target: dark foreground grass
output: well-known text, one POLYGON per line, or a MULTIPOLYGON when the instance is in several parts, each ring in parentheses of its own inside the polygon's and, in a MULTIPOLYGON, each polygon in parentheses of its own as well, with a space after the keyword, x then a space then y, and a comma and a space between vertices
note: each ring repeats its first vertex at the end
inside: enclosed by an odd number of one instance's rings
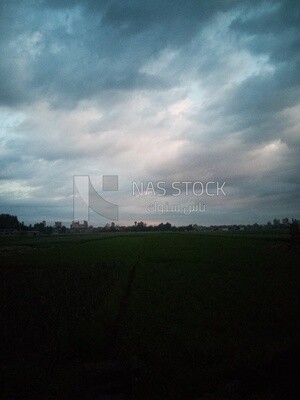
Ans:
POLYGON ((88 361, 107 359, 107 350, 110 346, 111 334, 118 311, 120 297, 125 287, 127 269, 122 263, 96 263, 92 265, 87 265, 67 267, 56 266, 40 268, 32 267, 3 271, 1 278, 1 303, 2 307, 1 324, 1 367, 2 383, 7 393, 18 393, 23 398, 44 398, 46 388, 49 394, 71 389, 62 382, 56 382, 57 376, 56 372, 59 366, 70 365, 88 361), (58 383, 62 386, 57 388, 58 383))
POLYGON ((33 238, 3 243, 1 274, 1 321, 0 344, 1 399, 90 399, 119 398, 152 399, 199 399, 207 392, 206 398, 217 399, 295 399, 299 396, 296 371, 300 350, 299 332, 299 249, 290 245, 285 238, 227 236, 156 233, 73 238, 33 238))

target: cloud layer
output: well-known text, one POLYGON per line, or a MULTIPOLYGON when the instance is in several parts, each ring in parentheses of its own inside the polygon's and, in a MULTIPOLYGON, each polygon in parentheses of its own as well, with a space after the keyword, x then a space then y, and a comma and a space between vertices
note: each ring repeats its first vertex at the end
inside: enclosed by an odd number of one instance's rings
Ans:
MULTIPOLYGON (((72 176, 78 174, 96 176, 104 174, 118 174, 120 182, 120 192, 111 198, 120 205, 120 222, 128 223, 137 219, 155 222, 168 220, 177 224, 196 223, 200 224, 265 222, 276 217, 299 217, 300 83, 300 7, 298 1, 189 1, 118 1, 18 0, 0 3, 0 212, 11 212, 28 222, 59 219, 69 222, 72 218, 72 176), (131 197, 131 185, 133 181, 227 181, 227 196, 222 199, 207 199, 207 212, 200 215, 155 215, 146 212, 149 199, 131 197)), ((103 223, 94 215, 94 223, 103 223)), ((166 197, 164 201, 175 202, 172 198, 166 197)), ((188 201, 195 201, 191 194, 188 201)))

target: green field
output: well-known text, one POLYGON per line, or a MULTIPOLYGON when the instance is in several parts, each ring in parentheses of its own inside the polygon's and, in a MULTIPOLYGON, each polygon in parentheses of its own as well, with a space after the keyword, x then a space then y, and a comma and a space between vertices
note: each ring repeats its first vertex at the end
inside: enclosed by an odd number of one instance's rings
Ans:
POLYGON ((1 276, 0 399, 200 399, 296 399, 299 395, 296 385, 300 348, 299 306, 300 300, 299 247, 290 244, 285 235, 244 234, 142 233, 36 237, 0 237, 1 276))

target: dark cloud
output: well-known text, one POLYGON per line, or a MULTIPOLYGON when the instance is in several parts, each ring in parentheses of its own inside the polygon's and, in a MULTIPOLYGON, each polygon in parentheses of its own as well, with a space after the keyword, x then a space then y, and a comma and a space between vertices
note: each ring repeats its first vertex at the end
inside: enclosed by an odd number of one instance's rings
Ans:
MULTIPOLYGON (((53 1, 39 2, 26 1, 24 2, 11 2, 3 8, 1 18, 2 32, 1 51, 5 56, 0 63, 2 104, 11 104, 15 102, 29 102, 44 96, 53 97, 53 102, 60 96, 66 101, 75 101, 93 96, 106 89, 128 90, 138 88, 158 89, 168 87, 170 83, 141 73, 140 68, 151 58, 166 48, 179 48, 187 45, 203 26, 208 24, 214 14, 229 10, 236 5, 238 1, 192 1, 187 5, 179 1, 145 2, 136 1, 124 2, 87 1, 81 2, 53 1)), ((172 78, 176 83, 176 75, 172 78)))
POLYGON ((124 173, 127 179, 137 177, 146 180, 226 180, 232 194, 223 211, 218 204, 211 205, 219 217, 210 213, 206 221, 238 219, 237 210, 249 220, 258 212, 262 219, 279 210, 296 212, 295 198, 299 195, 299 171, 300 27, 300 6, 298 1, 245 1, 193 0, 188 2, 165 0, 160 1, 32 0, 20 1, 0 2, 0 110, 8 121, 0 128, 0 165, 3 184, 2 204, 14 203, 15 193, 28 194, 28 204, 49 195, 48 187, 57 198, 71 197, 69 181, 74 173, 124 173), (56 175, 66 183, 65 189, 55 190, 56 175), (12 184, 11 191, 6 185, 10 180, 12 184), (13 116, 20 113, 20 119, 13 116))
POLYGON ((225 112, 239 115, 243 127, 255 127, 257 132, 251 132, 252 140, 258 140, 258 135, 269 137, 273 133, 274 137, 283 137, 283 128, 278 121, 283 118, 278 115, 281 111, 299 104, 300 86, 300 11, 299 2, 295 1, 267 2, 255 12, 235 18, 229 28, 239 36, 240 43, 254 55, 264 55, 272 68, 272 72, 265 73, 251 76, 232 90, 226 100, 225 112))

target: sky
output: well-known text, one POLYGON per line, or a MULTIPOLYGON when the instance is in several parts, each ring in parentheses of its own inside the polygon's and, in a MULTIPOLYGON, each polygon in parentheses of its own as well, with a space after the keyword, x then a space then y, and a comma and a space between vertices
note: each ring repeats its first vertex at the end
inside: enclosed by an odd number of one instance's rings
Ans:
MULTIPOLYGON (((275 218, 300 218, 299 201, 300 185, 300 4, 298 0, 261 1, 211 0, 110 1, 82 0, 0 0, 0 212, 16 215, 27 224, 46 220, 49 225, 58 220, 68 225, 73 220, 73 176, 87 175, 100 196, 119 206, 119 224, 129 224, 142 220, 151 225, 166 221, 180 226, 195 223, 199 225, 264 223, 275 218), (118 175, 118 192, 102 191, 102 175, 118 175), (192 186, 195 182, 211 182, 212 196, 192 186), (188 183, 188 192, 175 197, 173 182, 182 190, 188 183), (158 181, 167 191, 160 196, 155 189, 158 181), (142 194, 133 193, 133 182, 144 189, 142 194), (227 182, 217 197, 216 183, 227 182), (153 185, 154 190, 145 190, 150 181, 153 185), (173 205, 181 208, 174 212, 173 205)), ((101 226, 111 221, 90 210, 89 223, 101 226)))

